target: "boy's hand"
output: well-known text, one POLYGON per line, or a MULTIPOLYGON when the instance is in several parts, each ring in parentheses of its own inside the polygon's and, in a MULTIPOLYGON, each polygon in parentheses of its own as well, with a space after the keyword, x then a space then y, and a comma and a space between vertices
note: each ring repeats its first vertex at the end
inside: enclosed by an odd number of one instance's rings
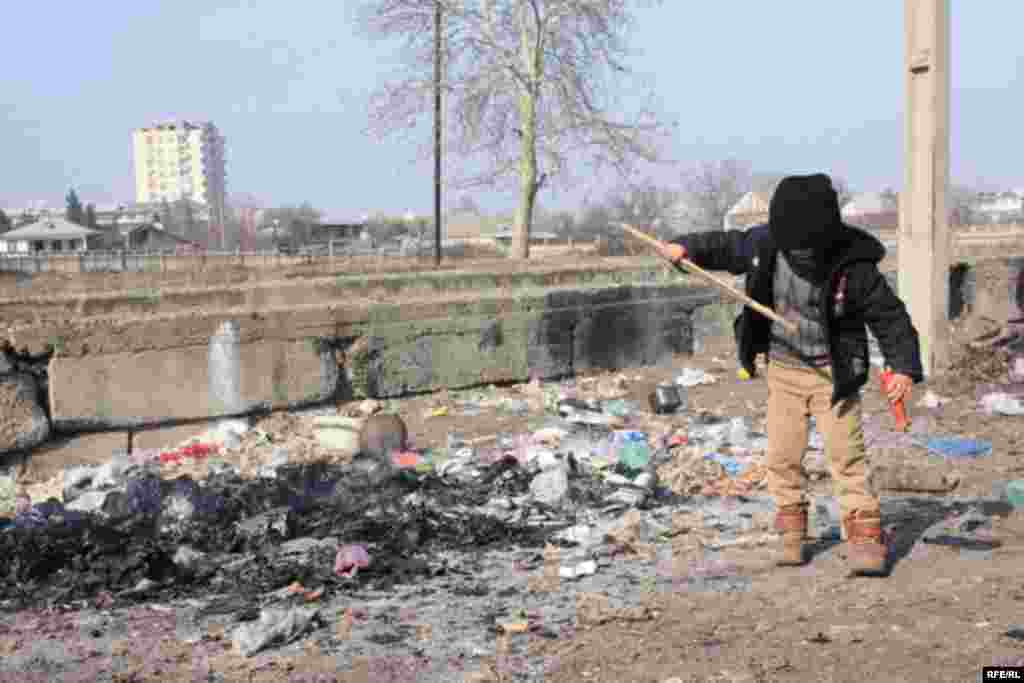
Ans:
POLYGON ((687 258, 688 254, 686 249, 680 245, 671 243, 662 243, 662 244, 659 250, 664 257, 673 263, 677 263, 687 258))
POLYGON ((887 395, 890 402, 895 403, 905 399, 909 399, 913 382, 911 378, 902 374, 893 374, 889 382, 887 395))

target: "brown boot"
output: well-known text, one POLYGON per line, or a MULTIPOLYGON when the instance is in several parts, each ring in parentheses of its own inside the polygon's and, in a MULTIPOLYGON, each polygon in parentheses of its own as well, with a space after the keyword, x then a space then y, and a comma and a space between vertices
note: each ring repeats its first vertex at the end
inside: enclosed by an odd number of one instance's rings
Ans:
POLYGON ((853 511, 844 521, 848 544, 848 556, 851 567, 851 573, 856 576, 882 576, 886 575, 888 550, 881 524, 880 514, 876 511, 853 511))
POLYGON ((775 564, 781 566, 799 566, 805 563, 805 553, 804 542, 807 536, 808 520, 808 511, 806 505, 794 505, 779 508, 775 521, 775 528, 782 533, 781 552, 775 564))

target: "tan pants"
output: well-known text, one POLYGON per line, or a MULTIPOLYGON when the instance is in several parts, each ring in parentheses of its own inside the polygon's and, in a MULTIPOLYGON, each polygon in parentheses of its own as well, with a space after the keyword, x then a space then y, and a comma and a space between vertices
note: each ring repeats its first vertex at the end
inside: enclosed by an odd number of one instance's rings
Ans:
POLYGON ((805 503, 806 474, 803 467, 803 457, 807 449, 809 433, 809 417, 814 415, 818 429, 822 434, 842 517, 856 510, 879 511, 879 500, 869 489, 867 481, 867 455, 863 432, 861 399, 859 393, 830 408, 833 389, 830 367, 816 368, 781 364, 774 360, 768 366, 766 374, 769 390, 767 419, 768 441, 768 489, 778 508, 805 503))

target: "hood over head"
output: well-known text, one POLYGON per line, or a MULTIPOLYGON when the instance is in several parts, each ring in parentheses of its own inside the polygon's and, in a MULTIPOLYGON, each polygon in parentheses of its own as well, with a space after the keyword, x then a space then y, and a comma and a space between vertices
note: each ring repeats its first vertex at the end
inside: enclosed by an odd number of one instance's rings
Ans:
POLYGON ((776 188, 769 205, 769 227, 775 244, 783 251, 810 250, 826 252, 843 228, 837 194, 834 189, 830 178, 823 173, 803 176, 789 176, 783 179, 776 188))

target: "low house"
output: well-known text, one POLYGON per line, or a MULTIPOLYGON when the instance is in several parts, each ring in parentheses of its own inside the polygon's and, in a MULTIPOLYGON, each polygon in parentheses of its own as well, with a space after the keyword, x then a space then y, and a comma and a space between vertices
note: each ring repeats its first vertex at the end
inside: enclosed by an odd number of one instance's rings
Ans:
POLYGON ((771 195, 766 192, 751 191, 747 193, 725 214, 725 226, 714 226, 729 229, 743 229, 768 222, 769 216, 769 207, 771 195))
POLYGON ((125 240, 125 247, 130 250, 147 251, 177 252, 183 250, 198 248, 198 245, 182 237, 173 234, 154 224, 144 224, 130 230, 127 234, 125 240))
MULTIPOLYGON (((557 233, 536 231, 530 230, 529 242, 532 244, 545 244, 551 241, 559 240, 560 236, 557 233)), ((493 234, 493 239, 500 244, 507 246, 511 244, 514 236, 514 232, 511 226, 502 226, 493 234)))
POLYGON ((1024 215, 1024 197, 1014 192, 986 192, 977 194, 972 213, 986 223, 1007 223, 1021 220, 1024 215))
MULTIPOLYGON (((358 239, 367 226, 362 223, 345 224, 339 223, 333 224, 313 224, 311 231, 311 241, 315 243, 326 243, 333 240, 344 241, 358 239)), ((281 229, 280 233, 283 236, 287 231, 281 229)), ((273 232, 272 228, 266 229, 273 232)))
POLYGON ((76 224, 59 217, 48 217, 31 224, 0 234, 0 253, 11 254, 29 254, 44 253, 51 254, 80 252, 97 248, 101 236, 99 232, 76 224))
POLYGON ((843 207, 841 213, 844 222, 852 225, 870 230, 892 230, 897 229, 899 224, 898 201, 898 195, 878 192, 867 192, 854 195, 843 207))
POLYGON ((476 240, 486 237, 488 231, 485 227, 485 221, 479 213, 472 211, 458 210, 447 214, 442 222, 442 239, 446 241, 453 241, 476 240))

